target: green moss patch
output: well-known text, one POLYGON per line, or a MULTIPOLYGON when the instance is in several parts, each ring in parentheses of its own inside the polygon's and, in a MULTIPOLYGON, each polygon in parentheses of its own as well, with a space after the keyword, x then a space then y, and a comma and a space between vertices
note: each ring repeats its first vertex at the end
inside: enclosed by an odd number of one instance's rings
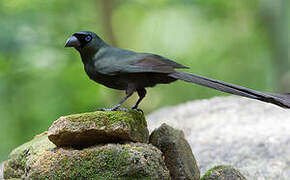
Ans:
POLYGON ((56 148, 48 139, 46 135, 45 136, 38 138, 27 143, 14 150, 9 157, 4 169, 5 178, 37 179, 51 179, 55 180, 68 179, 129 179, 170 179, 169 171, 167 169, 162 159, 162 153, 152 145, 139 143, 114 144, 98 145, 78 150, 71 148, 56 148))

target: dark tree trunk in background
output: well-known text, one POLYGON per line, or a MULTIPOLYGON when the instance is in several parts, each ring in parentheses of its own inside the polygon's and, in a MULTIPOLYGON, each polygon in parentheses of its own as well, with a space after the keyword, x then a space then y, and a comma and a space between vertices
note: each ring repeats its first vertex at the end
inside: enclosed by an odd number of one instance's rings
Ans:
POLYGON ((276 74, 276 83, 277 91, 286 92, 290 92, 290 65, 289 52, 290 48, 289 46, 290 42, 289 37, 289 27, 290 27, 289 23, 290 17, 289 13, 290 9, 290 4, 288 0, 279 0, 275 1, 267 0, 265 1, 261 1, 261 15, 262 21, 265 25, 268 30, 268 36, 270 37, 272 53, 273 64, 276 74))
POLYGON ((282 77, 282 82, 281 86, 282 90, 286 90, 289 91, 290 89, 290 45, 290 1, 288 0, 282 0, 281 19, 280 25, 281 27, 281 47, 283 52, 282 53, 281 51, 283 60, 287 63, 283 63, 285 64, 284 71, 285 74, 282 77))
POLYGON ((114 0, 101 0, 101 4, 102 8, 101 7, 102 13, 102 19, 106 36, 110 42, 111 45, 115 46, 117 45, 115 37, 113 32, 112 23, 112 14, 114 6, 115 5, 114 0))

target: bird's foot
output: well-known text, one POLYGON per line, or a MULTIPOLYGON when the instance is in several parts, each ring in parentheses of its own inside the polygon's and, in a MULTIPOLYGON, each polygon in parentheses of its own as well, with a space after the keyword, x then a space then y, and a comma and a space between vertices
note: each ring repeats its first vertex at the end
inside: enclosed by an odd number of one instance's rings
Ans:
POLYGON ((118 108, 114 107, 112 108, 101 108, 97 110, 100 111, 124 111, 128 112, 128 109, 122 108, 118 108))
POLYGON ((118 104, 116 105, 111 108, 101 108, 97 110, 101 111, 117 111, 121 105, 122 104, 118 104))
POLYGON ((111 108, 99 108, 98 111, 117 111, 117 109, 111 108))
POLYGON ((144 114, 143 110, 138 108, 134 106, 130 109, 133 110, 134 110, 142 112, 142 114, 144 114))
POLYGON ((129 110, 125 108, 119 108, 118 111, 122 111, 129 112, 129 110))

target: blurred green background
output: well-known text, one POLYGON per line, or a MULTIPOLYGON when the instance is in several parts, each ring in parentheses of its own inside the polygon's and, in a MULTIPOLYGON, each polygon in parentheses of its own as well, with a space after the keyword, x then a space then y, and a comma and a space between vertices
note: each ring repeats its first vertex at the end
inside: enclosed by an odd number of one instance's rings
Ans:
MULTIPOLYGON (((64 49, 65 40, 73 33, 82 30, 94 31, 109 43, 120 47, 142 52, 156 53, 165 56, 185 65, 191 67, 190 72, 226 81, 264 91, 271 91, 290 92, 289 52, 290 48, 289 28, 290 20, 290 5, 288 0, 141 0, 88 0, 84 1, 60 0, 0 0, 0 155, 0 161, 5 160, 10 151, 17 146, 31 139, 35 135, 47 130, 51 123, 60 116, 79 112, 93 111, 100 107, 109 107, 118 102, 123 95, 123 92, 112 90, 97 84, 89 80, 84 71, 79 55, 74 49, 64 49)), ((161 85, 148 90, 148 94, 140 107, 147 113, 162 107, 176 104, 191 100, 211 97, 225 94, 206 88, 182 82, 177 82, 170 85, 161 85)), ((136 95, 127 102, 125 106, 131 106, 137 99, 136 95)))

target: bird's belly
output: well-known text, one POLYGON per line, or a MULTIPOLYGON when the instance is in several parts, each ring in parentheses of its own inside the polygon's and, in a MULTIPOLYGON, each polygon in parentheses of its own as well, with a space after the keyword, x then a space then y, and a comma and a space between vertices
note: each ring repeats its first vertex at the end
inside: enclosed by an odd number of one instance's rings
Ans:
POLYGON ((155 86, 157 84, 166 84, 175 81, 176 79, 170 77, 166 74, 160 73, 130 73, 115 75, 107 75, 95 72, 89 71, 89 69, 88 68, 86 72, 90 79, 107 87, 120 90, 125 90, 128 88, 128 84, 132 84, 134 85, 136 89, 138 89, 155 86))
POLYGON ((120 77, 120 79, 126 79, 128 83, 134 84, 135 88, 138 89, 155 86, 157 84, 165 84, 170 83, 176 80, 176 79, 170 77, 166 74, 162 73, 131 73, 127 74, 122 74, 120 77))
POLYGON ((123 81, 117 76, 113 76, 105 75, 96 73, 94 74, 88 74, 89 77, 94 81, 107 87, 120 90, 125 90, 127 87, 127 83, 123 81))

